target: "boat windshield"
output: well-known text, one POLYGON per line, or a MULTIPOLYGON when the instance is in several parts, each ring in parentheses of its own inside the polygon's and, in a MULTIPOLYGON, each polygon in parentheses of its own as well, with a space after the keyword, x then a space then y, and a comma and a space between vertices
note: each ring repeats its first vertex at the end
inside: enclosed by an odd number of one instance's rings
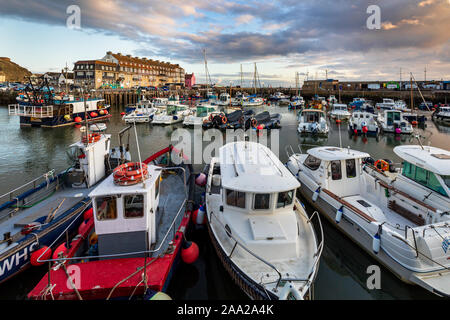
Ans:
POLYGON ((447 187, 450 189, 450 175, 441 175, 441 177, 447 187))
MULTIPOLYGON (((448 197, 448 195, 436 176, 433 172, 427 170, 414 165, 408 162, 404 161, 402 173, 404 176, 432 190, 437 192, 442 195, 448 197)), ((450 176, 441 176, 448 188, 450 184, 450 176)))
POLYGON ((308 156, 305 160, 303 164, 310 169, 315 171, 316 170, 320 167, 321 161, 321 160, 311 155, 308 155, 308 156))

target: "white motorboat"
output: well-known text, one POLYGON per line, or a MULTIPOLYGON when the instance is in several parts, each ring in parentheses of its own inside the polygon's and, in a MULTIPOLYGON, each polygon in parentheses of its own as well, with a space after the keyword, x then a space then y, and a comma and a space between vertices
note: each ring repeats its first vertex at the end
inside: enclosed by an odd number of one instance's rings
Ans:
POLYGON ((252 96, 248 96, 247 99, 242 102, 242 106, 245 107, 260 106, 264 104, 264 99, 260 97, 252 96))
POLYGON ((383 102, 379 103, 376 103, 376 108, 381 109, 385 109, 390 110, 394 109, 396 105, 393 99, 385 98, 383 98, 383 102))
POLYGON ((217 106, 207 105, 198 105, 196 108, 195 113, 188 115, 184 118, 183 125, 186 126, 202 126, 204 122, 210 120, 215 115, 220 114, 220 112, 217 108, 217 106))
POLYGON ((159 114, 156 114, 153 118, 152 124, 158 124, 169 125, 178 123, 183 122, 186 116, 190 115, 195 112, 196 108, 188 108, 187 106, 183 105, 172 104, 168 104, 163 112, 159 114))
POLYGON ((324 111, 317 109, 304 109, 299 113, 298 120, 299 124, 298 125, 298 133, 324 134, 328 134, 329 130, 329 127, 326 119, 326 115, 324 111))
POLYGON ((406 101, 400 100, 398 100, 394 102, 394 109, 397 110, 403 111, 407 112, 405 111, 410 111, 407 106, 405 102, 406 101))
POLYGON ((221 106, 229 106, 232 102, 231 103, 231 98, 229 94, 227 93, 222 93, 219 95, 219 99, 216 101, 215 102, 216 105, 221 106))
MULTIPOLYGON (((409 189, 411 184, 403 186, 403 191, 372 174, 374 170, 372 165, 365 163, 370 154, 353 150, 334 147, 318 147, 307 150, 307 154, 291 154, 286 165, 292 173, 296 175, 301 183, 300 191, 307 200, 340 230, 349 237, 375 259, 405 282, 418 285, 440 296, 450 296, 450 251, 448 246, 450 237, 450 219, 447 200, 447 211, 443 212, 423 201, 427 194, 414 192, 409 189)), ((432 180, 426 173, 428 168, 446 175, 450 174, 448 162, 450 159, 448 151, 443 158, 440 152, 436 153, 432 152, 414 169, 421 168, 419 180, 426 178, 435 188, 439 182, 441 189, 449 194, 449 185, 440 180, 432 180), (428 167, 426 160, 432 160, 428 167)), ((418 165, 420 153, 407 159, 418 165)), ((388 169, 387 161, 383 160, 382 169, 388 169)), ((406 150, 397 150, 398 155, 406 150)), ((413 168, 407 165, 406 170, 413 168)), ((398 187, 403 182, 398 181, 398 187)), ((433 194, 431 188, 428 194, 433 194)), ((379 164, 381 159, 374 163, 379 164)))
POLYGON ((346 104, 342 104, 334 103, 332 109, 330 112, 330 116, 332 119, 344 121, 349 119, 351 117, 351 113, 348 110, 348 108, 346 104))
POLYGON ((372 113, 361 111, 354 111, 351 116, 349 120, 348 128, 350 133, 358 135, 359 134, 375 135, 376 136, 379 134, 380 130, 377 119, 377 115, 372 113))
POLYGON ((275 92, 274 94, 270 96, 270 100, 273 100, 278 101, 282 99, 289 99, 289 97, 283 93, 281 92, 275 92))
POLYGON ((159 108, 153 107, 149 104, 139 104, 137 105, 136 105, 135 109, 122 117, 122 120, 126 123, 147 123, 151 122, 153 118, 156 114, 160 112, 159 108))
POLYGON ((438 122, 440 122, 446 124, 450 124, 450 106, 448 105, 441 105, 432 115, 432 119, 438 122))
POLYGON ((312 299, 310 291, 318 270, 318 265, 323 246, 322 237, 317 238, 313 226, 302 205, 296 197, 295 192, 299 186, 298 182, 272 152, 264 146, 255 142, 241 141, 228 144, 220 148, 219 157, 214 157, 211 161, 208 174, 206 194, 206 201, 208 230, 214 247, 224 266, 234 280, 251 299, 312 299))
POLYGON ((163 108, 169 103, 169 99, 167 98, 154 98, 152 102, 154 107, 159 108, 163 108))
POLYGON ((104 123, 95 123, 91 125, 90 124, 89 130, 92 132, 102 132, 106 130, 107 128, 106 124, 104 123))
POLYGON ((409 134, 413 133, 413 128, 411 124, 404 117, 401 111, 397 110, 384 110, 384 113, 378 115, 378 119, 381 129, 385 132, 400 134, 409 134))

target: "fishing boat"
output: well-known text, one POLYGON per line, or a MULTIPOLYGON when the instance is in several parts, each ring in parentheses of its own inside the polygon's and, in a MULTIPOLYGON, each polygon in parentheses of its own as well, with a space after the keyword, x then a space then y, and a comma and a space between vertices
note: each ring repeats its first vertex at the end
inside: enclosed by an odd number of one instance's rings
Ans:
POLYGON ((338 103, 338 99, 333 95, 330 95, 327 99, 327 100, 329 104, 329 105, 333 105, 338 103))
POLYGON ((338 121, 338 120, 343 121, 349 120, 350 116, 351 118, 351 113, 348 111, 347 106, 346 104, 342 104, 334 103, 332 107, 332 109, 329 114, 332 119, 338 121))
POLYGON ((288 99, 290 98, 281 92, 277 92, 272 95, 270 95, 269 100, 276 101, 278 101, 282 99, 288 99))
POLYGON ((400 134, 410 134, 413 132, 413 128, 411 124, 404 117, 401 111, 397 110, 384 110, 384 113, 378 115, 379 124, 383 132, 393 133, 400 134))
POLYGON ((207 105, 198 105, 195 110, 195 113, 187 116, 184 118, 183 125, 186 126, 202 126, 205 121, 212 120, 212 118, 216 115, 220 114, 220 111, 218 111, 217 106, 207 105))
MULTIPOLYGON (((371 155, 359 151, 334 147, 318 147, 307 150, 307 154, 291 154, 286 165, 290 171, 297 176, 301 184, 300 190, 303 196, 335 226, 359 245, 378 262, 382 264, 403 281, 412 284, 416 284, 440 296, 450 297, 450 251, 448 247, 450 236, 448 205, 448 199, 445 213, 425 202, 428 194, 432 195, 434 191, 430 189, 428 193, 417 191, 417 180, 406 183, 400 189, 401 181, 394 186, 375 175, 375 171, 384 174, 392 170, 386 160, 369 161, 371 155)), ((426 149, 408 156, 403 152, 410 152, 409 147, 397 148, 397 154, 417 165, 422 171, 418 180, 422 182, 424 175, 436 188, 437 184, 428 179, 426 172, 437 172, 441 174, 449 174, 447 161, 450 153, 441 154, 442 150, 426 149)), ((437 179, 444 192, 449 192, 448 185, 437 179)), ((406 163, 404 170, 407 176, 413 167, 406 163)), ((406 176, 400 180, 405 182, 410 178, 406 176)))
POLYGON ((289 105, 289 109, 300 109, 304 108, 305 104, 305 101, 303 97, 301 96, 296 96, 292 98, 292 100, 289 105))
POLYGON ((349 133, 357 135, 362 134, 378 136, 380 130, 377 119, 377 115, 369 112, 358 111, 354 111, 351 116, 349 120, 348 127, 349 133))
POLYGON ((159 109, 149 104, 138 104, 133 111, 123 116, 122 119, 126 123, 148 123, 152 121, 154 116, 159 113, 159 109))
POLYGON ((432 115, 432 119, 438 122, 446 124, 450 124, 450 105, 441 105, 434 111, 432 115))
POLYGON ((56 100, 49 98, 34 100, 31 98, 30 103, 25 105, 23 104, 12 104, 8 105, 9 116, 20 116, 20 126, 45 127, 52 127, 50 128, 65 126, 83 122, 86 120, 89 122, 105 120, 111 117, 109 113, 110 106, 106 104, 104 99, 90 98, 77 98, 74 100, 56 100))
POLYGON ((384 100, 380 103, 376 103, 376 105, 375 105, 377 109, 382 109, 391 110, 395 109, 396 104, 395 103, 393 99, 385 98, 382 99, 384 100))
POLYGON ((169 125, 178 123, 183 122, 186 116, 190 115, 195 112, 195 108, 189 108, 185 105, 173 104, 167 104, 164 111, 158 114, 154 115, 153 119, 152 124, 158 124, 169 125))
POLYGON ((216 251, 225 268, 236 283, 252 299, 293 299, 297 300, 312 299, 311 291, 318 269, 319 261, 323 246, 323 236, 319 216, 308 217, 301 203, 296 197, 296 190, 299 186, 298 182, 271 151, 263 145, 253 142, 241 141, 227 144, 219 149, 219 156, 212 159, 209 168, 207 180, 206 197, 207 225, 211 240, 216 251), (317 218, 321 233, 317 238, 311 219, 317 218))
POLYGON ((73 165, 58 174, 53 170, 7 193, 0 197, 0 229, 3 238, 0 242, 0 283, 9 279, 32 265, 37 265, 33 254, 43 246, 49 246, 65 229, 69 232, 73 231, 77 223, 81 223, 83 212, 90 207, 91 201, 88 194, 96 184, 104 178, 108 170, 108 160, 111 135, 95 133, 90 134, 86 133, 81 141, 75 143, 70 146, 68 152, 73 165))
MULTIPOLYGON (((198 248, 195 244, 185 242, 185 233, 189 225, 192 205, 188 198, 192 199, 192 182, 188 185, 191 172, 190 166, 173 164, 172 146, 158 152, 142 162, 127 163, 115 168, 113 173, 88 194, 94 206, 78 229, 79 235, 74 237, 69 244, 64 243, 54 250, 59 254, 51 259, 40 258, 43 262, 54 263, 47 273, 27 296, 31 299, 79 300, 128 299, 149 299, 166 290, 178 263, 181 254, 183 260, 191 264, 198 255, 198 248)), ((60 239, 67 242, 63 232, 60 239)))
POLYGON ((159 108, 163 108, 169 103, 169 99, 167 98, 161 98, 157 97, 159 98, 153 98, 152 102, 154 107, 159 108))
POLYGON ((351 107, 353 109, 361 108, 362 105, 368 101, 364 98, 353 98, 353 101, 349 103, 349 107, 351 107))
POLYGON ((304 134, 320 134, 327 135, 329 131, 329 127, 326 119, 326 115, 324 111, 317 109, 303 109, 298 116, 298 132, 304 134))

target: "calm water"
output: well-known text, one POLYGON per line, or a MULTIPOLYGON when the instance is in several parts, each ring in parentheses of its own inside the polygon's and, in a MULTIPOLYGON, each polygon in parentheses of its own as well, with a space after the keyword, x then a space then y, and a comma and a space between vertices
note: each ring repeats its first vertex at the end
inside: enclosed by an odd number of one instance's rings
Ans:
MULTIPOLYGON (((380 290, 367 290, 366 281, 369 276, 366 272, 367 267, 377 263, 373 259, 326 221, 322 219, 324 225, 325 245, 315 286, 315 299, 432 299, 436 297, 421 288, 404 284, 384 268, 382 270, 380 290)), ((53 129, 37 128, 20 128, 18 117, 9 117, 7 107, 0 107, 0 195, 52 169, 63 170, 70 164, 67 160, 66 149, 70 144, 80 140, 81 132, 73 127, 66 127, 53 129)), ((245 295, 236 287, 216 256, 205 230, 190 230, 188 237, 200 246, 200 258, 192 265, 181 264, 168 290, 173 299, 246 299, 245 295)), ((284 146, 291 145, 296 152, 300 143, 305 147, 316 145, 328 145, 339 146, 341 141, 343 146, 370 153, 374 159, 387 158, 400 162, 391 149, 401 144, 416 144, 415 140, 408 136, 397 137, 393 135, 384 135, 377 139, 370 137, 366 139, 349 137, 345 124, 341 130, 340 136, 337 124, 331 124, 331 131, 328 138, 317 139, 301 137, 297 134, 296 111, 289 111, 287 107, 265 106, 255 111, 265 110, 282 114, 279 155, 282 162, 288 161, 284 146)), ((143 158, 169 145, 173 130, 182 126, 165 127, 142 124, 137 126, 137 131, 141 152, 143 158)), ((27 294, 46 272, 46 267, 31 269, 0 286, 0 299, 24 299, 27 294)), ((434 146, 449 149, 450 128, 439 126, 428 120, 426 129, 417 129, 424 139, 424 144, 430 143, 434 146)), ((118 132, 124 127, 119 114, 121 110, 113 110, 113 116, 107 124, 108 128, 107 133, 112 134, 112 146, 118 145, 118 132)), ((138 160, 134 132, 130 131, 130 144, 133 160, 138 160)), ((127 133, 124 137, 126 144, 128 137, 127 133)))

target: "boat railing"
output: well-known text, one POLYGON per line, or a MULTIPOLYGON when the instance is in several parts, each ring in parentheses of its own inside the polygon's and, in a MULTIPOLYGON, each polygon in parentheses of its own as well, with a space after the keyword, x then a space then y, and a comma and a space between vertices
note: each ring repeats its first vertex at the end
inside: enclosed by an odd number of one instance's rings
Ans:
MULTIPOLYGON (((23 203, 21 204, 26 205, 33 201, 31 195, 35 192, 27 192, 35 189, 45 182, 47 184, 46 189, 48 193, 52 192, 54 188, 49 188, 52 179, 56 177, 55 175, 55 171, 54 169, 10 191, 0 196, 0 212, 5 209, 10 208, 15 205, 14 209, 12 211, 16 212, 19 207, 19 202, 24 200, 26 198, 28 203, 23 203), (22 197, 26 192, 27 194, 26 196, 22 197)), ((11 212, 9 212, 5 215, 0 216, 0 220, 6 217, 10 217, 11 212)), ((45 196, 41 192, 39 196, 45 196)))
POLYGON ((162 249, 165 243, 168 236, 173 229, 175 234, 175 223, 178 219, 183 211, 182 209, 184 208, 187 202, 186 172, 186 170, 182 167, 162 167, 157 170, 183 170, 183 179, 185 191, 185 197, 164 236, 160 242, 159 246, 156 249, 121 253, 92 256, 61 257, 54 259, 49 259, 41 260, 42 257, 46 255, 47 250, 53 250, 51 249, 56 243, 60 242, 63 236, 67 239, 68 237, 68 231, 74 222, 75 223, 77 221, 79 216, 83 214, 82 210, 63 231, 49 246, 37 259, 38 262, 58 262, 63 264, 67 261, 83 260, 87 260, 103 258, 121 258, 129 256, 144 255, 152 254, 157 253, 162 249))
POLYGON ((21 116, 37 118, 43 118, 52 117, 53 115, 53 106, 34 106, 15 104, 12 104, 8 105, 8 111, 10 116, 21 116))
POLYGON ((316 273, 314 272, 318 263, 319 263, 323 251, 324 245, 324 235, 322 223, 318 211, 314 211, 312 215, 310 216, 307 215, 306 210, 301 210, 299 209, 304 207, 303 206, 301 202, 296 198, 295 199, 295 206, 296 204, 297 208, 296 212, 300 212, 300 214, 306 219, 308 223, 312 223, 314 218, 316 218, 318 226, 319 226, 320 234, 320 242, 317 236, 316 232, 314 232, 314 234, 316 238, 316 243, 318 243, 317 248, 317 250, 314 256, 315 257, 314 262, 311 269, 311 272, 308 278, 308 281, 312 282, 316 273))

